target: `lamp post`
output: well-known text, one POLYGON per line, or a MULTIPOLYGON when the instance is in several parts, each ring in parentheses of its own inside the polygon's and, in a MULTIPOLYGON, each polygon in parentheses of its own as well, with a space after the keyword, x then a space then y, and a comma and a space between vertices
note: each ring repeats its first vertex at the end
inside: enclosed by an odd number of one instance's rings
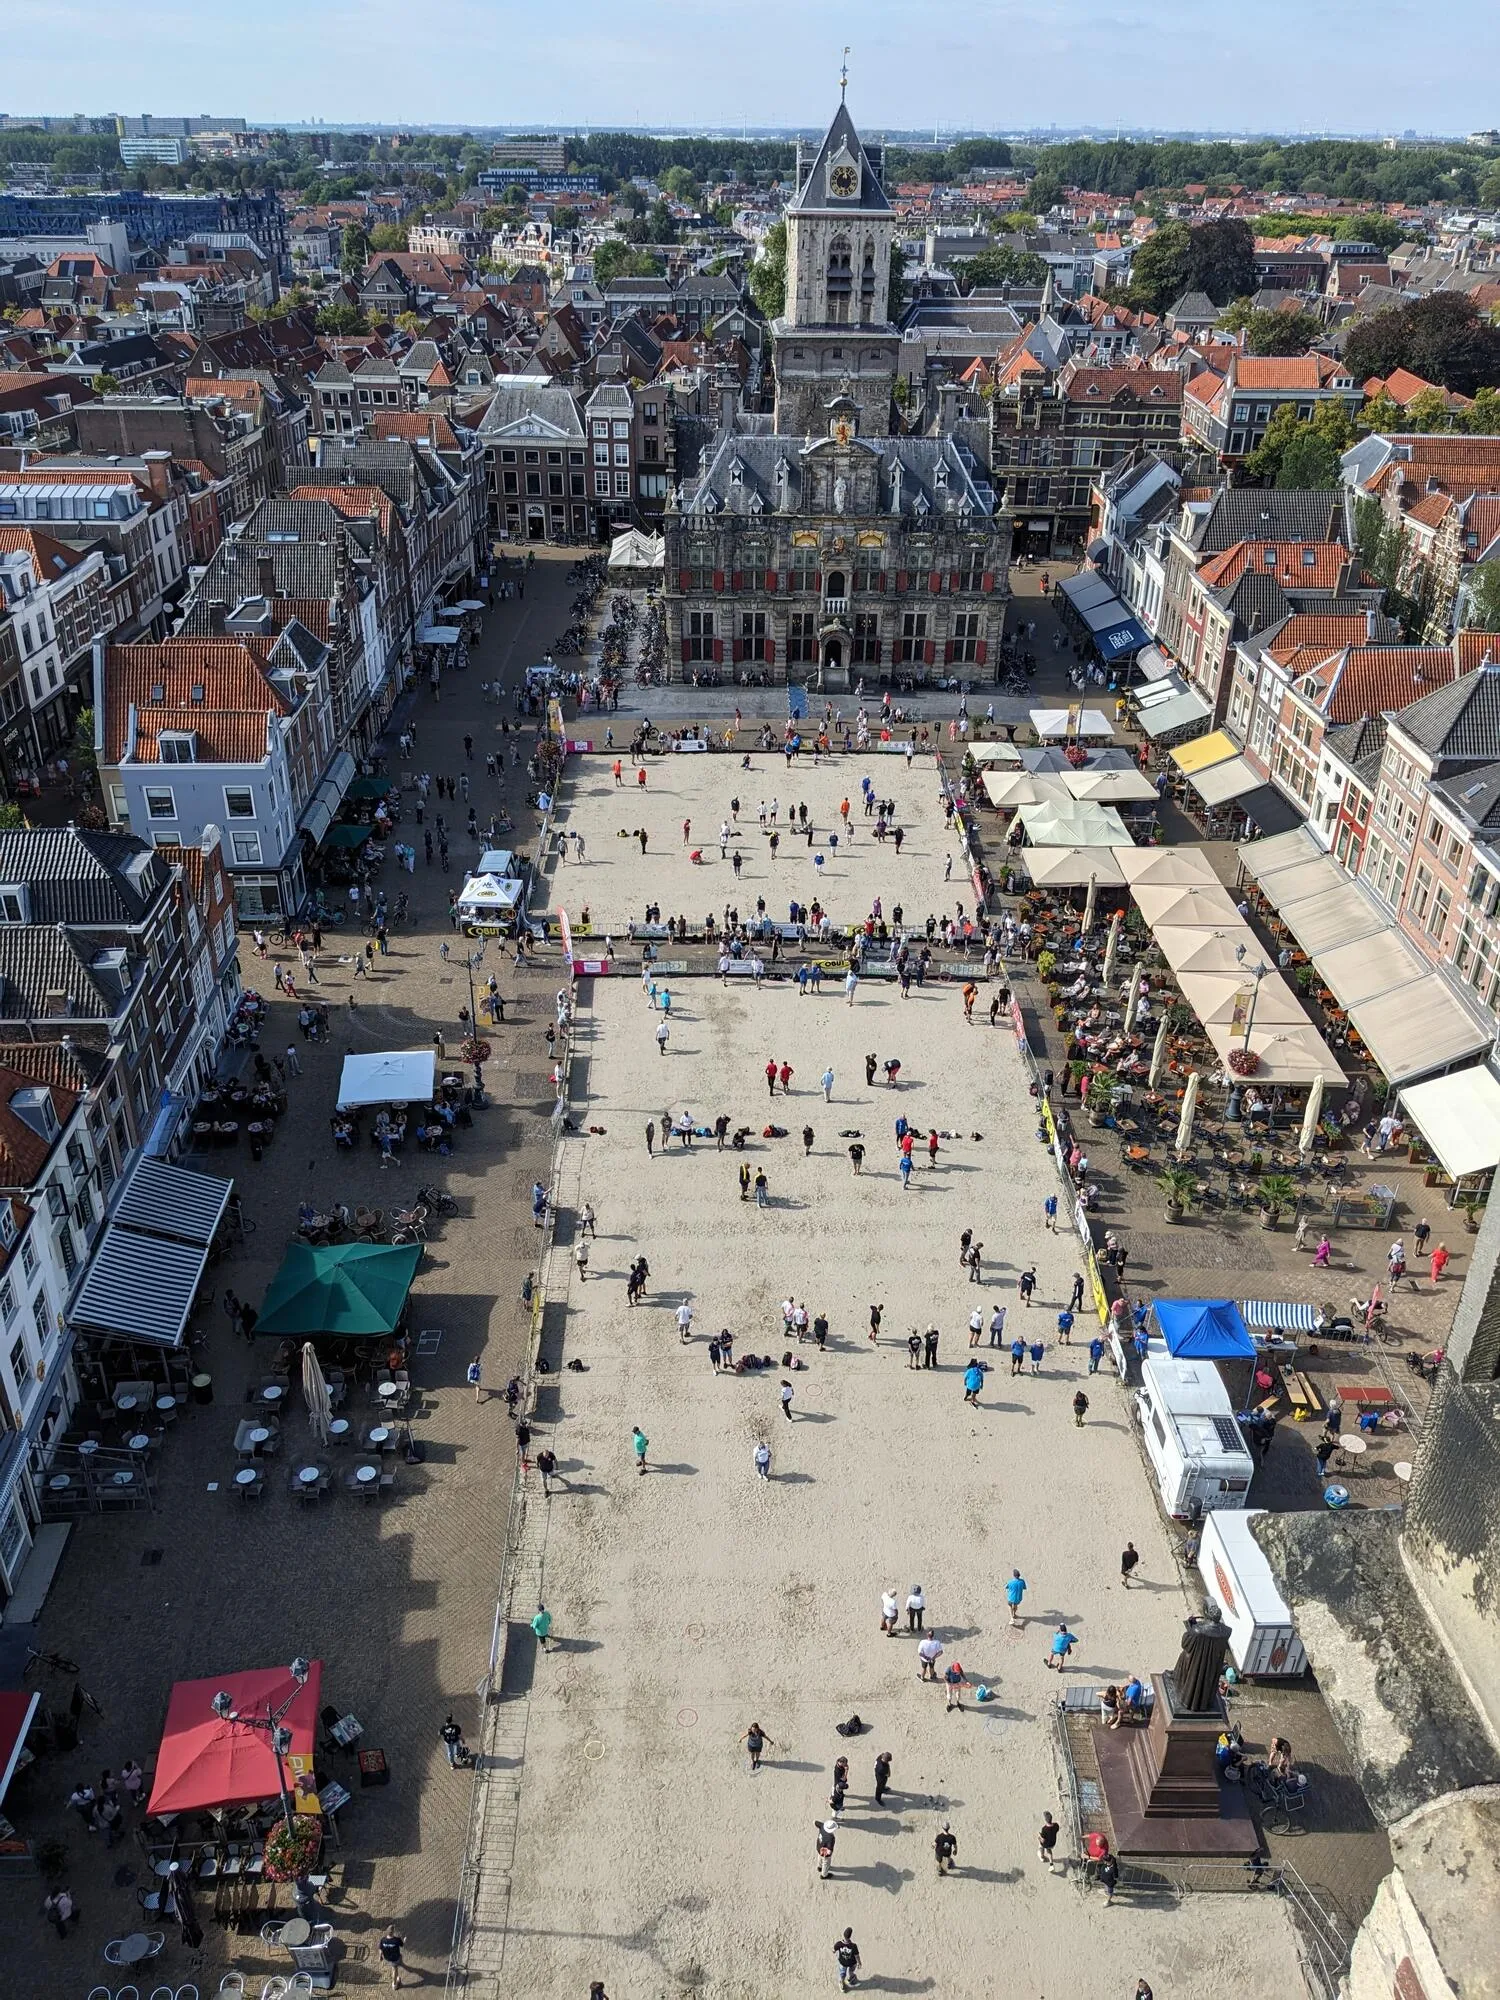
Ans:
MULTIPOLYGON (((1260 984, 1271 968, 1264 962, 1259 960, 1253 969, 1254 985, 1247 1015, 1244 1040, 1246 1049, 1248 1050, 1260 984)), ((1236 962, 1243 966, 1246 958, 1246 948, 1242 943, 1235 947, 1236 962)))
POLYGON ((278 1708, 268 1704, 265 1715, 245 1714, 235 1709, 232 1695, 227 1691, 219 1691, 212 1697, 211 1706, 215 1715, 221 1720, 263 1730, 267 1733, 273 1752, 279 1794, 288 1835, 294 1835, 292 1799, 287 1787, 283 1759, 291 1750, 292 1736, 283 1719, 304 1689, 311 1670, 309 1661, 300 1656, 292 1661, 289 1671, 294 1683, 292 1691, 278 1708))

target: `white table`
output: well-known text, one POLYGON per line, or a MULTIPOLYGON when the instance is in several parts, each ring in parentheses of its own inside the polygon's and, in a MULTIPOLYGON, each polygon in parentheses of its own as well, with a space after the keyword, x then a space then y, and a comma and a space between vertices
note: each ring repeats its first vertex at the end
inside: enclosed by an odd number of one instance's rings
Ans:
POLYGON ((138 1433, 129 1437, 126 1441, 127 1449, 138 1452, 145 1451, 149 1447, 151 1440, 147 1433, 138 1433))
POLYGON ((378 1386, 378 1394, 382 1401, 392 1401, 400 1397, 402 1386, 393 1381, 385 1381, 378 1386))
POLYGON ((1340 1450, 1352 1457, 1357 1458, 1365 1454, 1368 1448, 1368 1442, 1364 1437, 1356 1434, 1349 1434, 1341 1437, 1339 1446, 1340 1450))
POLYGON ((116 1408, 123 1413, 134 1411, 138 1405, 138 1399, 133 1396, 118 1396, 116 1400, 116 1408))
POLYGON ((341 1418, 336 1418, 329 1423, 329 1433, 331 1437, 342 1437, 348 1434, 350 1427, 349 1420, 341 1418))
POLYGON ((272 1383, 265 1386, 260 1393, 260 1399, 269 1404, 273 1405, 279 1401, 285 1392, 281 1385, 272 1383))
POLYGON ((128 1469, 122 1469, 117 1471, 112 1475, 113 1483, 118 1487, 124 1488, 133 1484, 135 1480, 135 1473, 128 1469))
POLYGON ((175 1415, 178 1406, 174 1395, 162 1395, 155 1400, 155 1407, 158 1412, 164 1415, 170 1413, 175 1415))
POLYGON ((85 1439, 79 1443, 77 1449, 80 1457, 90 1457, 99 1450, 99 1442, 94 1439, 85 1439))
POLYGON ((1398 1461, 1393 1464, 1393 1472, 1398 1481, 1405 1483, 1410 1483, 1413 1469, 1410 1462, 1398 1461))
POLYGON ((71 1476, 62 1472, 50 1478, 48 1482, 49 1489, 55 1492, 60 1492, 68 1490, 72 1484, 71 1476))
POLYGON ((306 1466, 299 1470, 297 1476, 299 1482, 305 1485, 311 1485, 317 1483, 321 1476, 319 1468, 315 1466, 306 1466))
POLYGON ((379 1476, 379 1469, 375 1465, 360 1465, 356 1471, 356 1479, 362 1484, 368 1484, 377 1480, 379 1476))
POLYGON ((260 1476, 254 1468, 243 1468, 235 1474, 235 1484, 242 1486, 246 1486, 254 1484, 260 1476))
POLYGON ((248 1441, 257 1447, 267 1442, 272 1434, 267 1427, 255 1427, 248 1434, 248 1441))
POLYGON ((387 1427, 381 1426, 372 1427, 368 1435, 370 1444, 378 1447, 382 1446, 389 1440, 391 1433, 387 1427))

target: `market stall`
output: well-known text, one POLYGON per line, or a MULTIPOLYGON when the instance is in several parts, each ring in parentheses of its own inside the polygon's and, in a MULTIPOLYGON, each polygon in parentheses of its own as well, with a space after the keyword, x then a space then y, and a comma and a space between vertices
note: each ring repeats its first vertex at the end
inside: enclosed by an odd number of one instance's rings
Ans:
POLYGON ((436 1078, 436 1059, 433 1049, 422 1049, 347 1055, 344 1061, 336 1103, 340 1109, 397 1103, 427 1103, 433 1098, 436 1078))
POLYGON ((268 1730, 245 1721, 223 1718, 214 1710, 215 1695, 227 1692, 238 1716, 258 1716, 285 1709, 282 1722, 292 1738, 282 1766, 297 1769, 294 1759, 306 1759, 308 1770, 315 1750, 322 1685, 322 1661, 313 1660, 300 1687, 288 1668, 252 1669, 213 1678, 178 1682, 172 1688, 148 1808, 150 1815, 198 1813, 277 1798, 280 1788, 277 1761, 268 1730))

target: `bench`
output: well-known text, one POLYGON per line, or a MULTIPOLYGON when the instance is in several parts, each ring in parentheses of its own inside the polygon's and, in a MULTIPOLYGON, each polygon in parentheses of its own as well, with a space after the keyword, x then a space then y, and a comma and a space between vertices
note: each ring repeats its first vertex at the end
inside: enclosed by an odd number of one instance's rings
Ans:
POLYGON ((1383 1412, 1393 1407, 1395 1400, 1389 1389, 1371 1384, 1347 1384, 1338 1386, 1337 1393, 1342 1408, 1353 1407, 1359 1411, 1372 1410, 1383 1412))
POLYGON ((1296 1370, 1282 1369, 1282 1380, 1292 1407, 1291 1412, 1293 1420, 1300 1423, 1321 1414, 1324 1408, 1323 1399, 1308 1378, 1296 1370))

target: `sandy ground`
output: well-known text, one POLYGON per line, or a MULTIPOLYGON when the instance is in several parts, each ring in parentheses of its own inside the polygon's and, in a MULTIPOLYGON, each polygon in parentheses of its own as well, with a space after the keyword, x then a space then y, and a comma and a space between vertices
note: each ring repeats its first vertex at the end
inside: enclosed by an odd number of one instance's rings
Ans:
POLYGON ((648 758, 644 790, 633 781, 638 767, 625 760, 624 785, 615 787, 609 757, 597 754, 571 761, 559 825, 585 837, 585 861, 553 864, 554 905, 562 900, 575 920, 586 903, 596 932, 623 933, 629 920, 642 921, 647 901, 659 903, 663 920, 681 914, 697 927, 710 910, 720 922, 727 905, 750 921, 761 896, 773 921, 786 921, 789 903, 819 900, 837 925, 864 920, 872 895, 882 894, 888 920, 894 903, 903 903, 908 923, 943 914, 965 891, 961 854, 945 833, 930 754, 908 768, 905 756, 889 753, 814 763, 806 753, 789 768, 781 755, 755 753, 747 771, 735 755, 690 753, 648 758), (859 781, 868 775, 879 797, 894 798, 904 837, 899 860, 892 843, 875 841, 875 819, 864 817, 859 781), (761 805, 778 808, 779 852, 772 860, 769 828, 758 824, 761 805), (812 846, 788 824, 799 803, 805 804, 815 834, 812 846), (948 853, 954 854, 954 888, 944 887, 943 872, 948 853), (720 853, 720 828, 727 820, 731 830, 727 858, 720 853), (851 825, 844 831, 838 809, 847 796, 851 825), (637 830, 649 836, 645 857, 640 853, 637 830), (732 872, 735 851, 741 853, 741 875, 732 872), (704 857, 700 865, 688 859, 696 848, 704 857))
MULTIPOLYGON (((1295 1951, 1279 1905, 1239 1896, 1113 1907, 1039 1868, 1034 1837, 1044 1807, 1061 1813, 1047 1710, 1059 1688, 1043 1657, 1059 1617, 1079 1634, 1071 1680, 1092 1685, 1172 1663, 1184 1605, 1117 1385, 1100 1374, 1087 1427, 1075 1429, 1070 1408, 1088 1353, 1051 1344, 1074 1267, 1070 1238, 1045 1233, 1041 1202, 1053 1185, 1010 1036, 964 1020, 956 990, 861 987, 857 999, 702 979, 675 989, 669 1054, 656 1053, 656 1017, 635 978, 585 987, 579 1027, 594 1135, 565 1145, 556 1188, 564 1219, 587 1199, 599 1213, 590 1277, 569 1293, 565 1351, 588 1371, 561 1375, 560 1417, 548 1436, 568 1484, 531 1513, 557 1644, 532 1667, 506 1928, 475 1939, 474 1968, 500 1972, 497 1990, 579 1997, 599 1977, 613 2000, 649 1995, 780 1996, 834 1990, 833 1939, 852 1924, 869 1990, 1128 2000, 1142 1974, 1161 2000, 1222 1993, 1226 1962, 1246 1992, 1299 1992, 1295 1951), (879 1592, 921 1582, 945 1656, 999 1692, 987 1709, 945 1713, 942 1689, 919 1683, 914 1638, 881 1636, 879 1592), (828 1352, 802 1348, 791 1423, 777 1408, 782 1369, 736 1378, 710 1368, 709 1333, 729 1325, 739 1351, 783 1352, 780 1303, 789 1293, 831 1320, 828 1352), (1014 1381, 1000 1350, 975 1410, 961 1402, 969 1311, 1001 1304, 1050 1343, 1039 1376, 1014 1381), (719 1156, 711 1141, 647 1158, 644 1123, 684 1108, 760 1129, 771 1116, 793 1134, 719 1156), (853 1771, 830 1881, 815 1878, 814 1823, 826 1815, 832 1759, 847 1747, 853 1771), (900 1113, 950 1135, 902 1192, 891 1129, 900 1113), (938 1370, 908 1370, 907 1330, 941 1327, 938 1370), (1028 1581, 1025 1630, 1009 1631, 1001 1586, 1016 1566, 1028 1581), (938 1879, 931 1842, 945 1816, 960 1840, 958 1874, 938 1879), (741 1203, 735 1174, 741 1157, 768 1173, 770 1206, 741 1203), (967 1283, 957 1257, 964 1227, 985 1242, 983 1287, 967 1283), (901 1088, 864 1086, 865 1053, 902 1058, 901 1088), (763 1066, 772 1055, 794 1066, 792 1099, 768 1104, 763 1066), (647 1304, 626 1310, 624 1274, 642 1252, 652 1267, 647 1304), (736 1738, 755 1720, 775 1743, 756 1776, 736 1738), (876 1809, 871 1772, 877 1750, 894 1755, 893 1793, 876 1809), (1128 1538, 1141 1550, 1141 1588, 1120 1588, 1117 1556, 1128 1538), (1035 1259, 1039 1305, 1022 1313, 1014 1278, 1035 1259), (870 1151, 862 1177, 851 1175, 845 1132, 858 1129, 870 1151), (758 1479, 751 1454, 762 1437, 773 1447, 773 1479, 758 1479), (854 1710, 872 1727, 847 1745, 833 1728, 854 1710), (650 1438, 647 1476, 636 1476, 632 1425, 650 1438), (673 1317, 685 1298, 697 1316, 686 1346, 673 1317), (866 1340, 870 1303, 884 1304, 881 1344, 866 1340), (829 1063, 837 1077, 829 1105, 817 1083, 829 1063)), ((652 813, 666 858, 600 836, 599 787, 584 780, 585 877, 594 907, 627 911, 676 894, 683 813, 720 817, 706 782, 722 759, 652 765, 652 813)), ((856 828, 857 895, 943 908, 941 820, 929 775, 897 790, 914 836, 896 871, 856 828)), ((861 773, 838 765, 779 790, 836 801, 861 773)), ((508 1681, 525 1680, 531 1637, 518 1622, 508 1681)), ((748 847, 769 882, 751 803, 748 847)))

